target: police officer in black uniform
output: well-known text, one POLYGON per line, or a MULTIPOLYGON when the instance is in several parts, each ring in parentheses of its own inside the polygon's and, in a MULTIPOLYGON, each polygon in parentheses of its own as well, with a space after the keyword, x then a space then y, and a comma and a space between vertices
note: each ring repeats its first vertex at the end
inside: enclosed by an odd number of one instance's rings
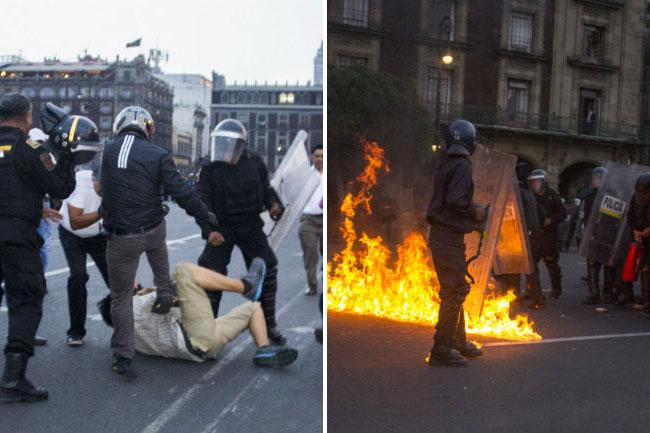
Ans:
MULTIPOLYGON (((267 272, 263 287, 261 302, 264 311, 269 337, 274 344, 285 344, 286 340, 276 327, 275 308, 277 285, 277 259, 267 240, 259 214, 267 209, 272 219, 279 219, 283 211, 283 206, 275 190, 270 186, 267 169, 262 159, 256 154, 247 149, 247 132, 242 123, 233 119, 228 119, 219 123, 212 134, 211 162, 205 164, 202 168, 197 186, 197 191, 210 210, 215 213, 219 222, 216 233, 211 235, 198 261, 199 265, 226 274, 234 246, 238 246, 242 252, 247 266, 254 257, 261 257, 266 261, 267 272)), ((222 293, 212 291, 208 292, 215 317, 217 316, 222 293)))
MULTIPOLYGON (((599 304, 601 301, 601 296, 599 282, 600 272, 602 267, 604 278, 602 292, 602 301, 608 304, 612 304, 616 302, 614 295, 614 287, 616 283, 617 275, 617 266, 609 266, 591 258, 587 258, 588 282, 589 295, 583 300, 583 304, 590 305, 599 304)), ((584 211, 583 222, 586 226, 589 220, 594 201, 599 189, 602 185, 604 178, 608 170, 604 167, 595 167, 592 171, 591 189, 584 200, 584 211)))
POLYGON ((635 183, 635 191, 628 212, 627 222, 635 241, 643 245, 643 253, 639 264, 640 268, 639 270, 641 285, 641 296, 644 314, 650 319, 650 173, 644 173, 639 176, 635 183))
POLYGON ((0 261, 5 282, 9 321, 7 343, 4 350, 6 360, 2 379, 0 383, 0 401, 7 402, 47 400, 48 392, 31 384, 25 376, 28 360, 34 354, 34 338, 42 316, 42 304, 45 293, 45 279, 39 251, 43 241, 37 234, 45 193, 54 198, 65 199, 75 188, 73 166, 79 154, 73 153, 78 146, 83 147, 85 142, 99 142, 96 126, 89 119, 78 116, 69 116, 62 110, 48 103, 41 117, 43 128, 50 136, 51 151, 58 151, 56 157, 39 142, 29 140, 27 134, 31 126, 31 110, 29 101, 23 95, 7 94, 0 101, 0 195, 0 261))
POLYGON ((166 150, 152 142, 155 129, 155 123, 149 112, 142 107, 130 106, 122 110, 116 117, 113 127, 115 139, 106 145, 102 159, 101 176, 102 204, 100 208, 105 230, 108 234, 106 254, 111 292, 111 311, 114 328, 111 344, 113 353, 112 370, 128 379, 134 379, 137 375, 131 364, 134 352, 133 287, 141 254, 145 253, 153 272, 154 282, 157 289, 157 297, 152 312, 165 315, 175 303, 175 289, 170 277, 162 196, 164 188, 189 215, 194 217, 206 239, 217 222, 187 182, 182 179, 170 155, 166 150))
POLYGON ((482 355, 482 351, 466 339, 463 303, 470 289, 466 276, 467 270, 464 236, 481 226, 486 218, 487 209, 473 203, 474 188, 471 163, 469 157, 475 150, 477 139, 477 133, 473 123, 460 119, 451 123, 445 136, 446 146, 445 154, 441 156, 434 180, 434 191, 427 214, 427 220, 430 224, 429 243, 440 286, 441 303, 433 346, 429 355, 429 363, 439 363, 443 365, 456 366, 467 365, 466 357, 476 357, 482 355))
POLYGON ((561 269, 559 264, 560 244, 558 232, 558 226, 566 217, 566 210, 558 193, 548 185, 548 175, 543 169, 534 169, 527 178, 529 187, 537 199, 541 229, 532 231, 530 239, 534 266, 534 272, 528 277, 534 302, 543 302, 541 285, 539 279, 539 273, 538 262, 543 259, 549 272, 552 288, 551 297, 556 299, 560 297, 562 291, 561 278, 561 269))

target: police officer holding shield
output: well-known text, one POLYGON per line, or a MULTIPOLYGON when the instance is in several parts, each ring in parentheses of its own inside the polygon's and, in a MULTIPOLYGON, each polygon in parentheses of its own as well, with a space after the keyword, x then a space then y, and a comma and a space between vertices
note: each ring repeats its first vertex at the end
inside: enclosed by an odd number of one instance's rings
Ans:
POLYGON ((7 343, 4 350, 5 356, 4 372, 0 384, 0 402, 29 402, 47 400, 48 392, 44 389, 36 387, 25 377, 29 358, 34 354, 34 338, 42 316, 42 304, 45 293, 45 279, 39 251, 43 241, 36 232, 41 218, 43 198, 47 194, 54 198, 64 199, 73 191, 75 184, 73 165, 93 156, 100 148, 97 129, 93 122, 83 116, 71 116, 49 102, 41 115, 43 128, 50 136, 50 146, 56 157, 39 142, 28 139, 27 134, 31 126, 31 106, 27 98, 18 94, 7 94, 0 101, 0 196, 0 262, 6 288, 9 322, 7 343))
POLYGON ((445 154, 441 156, 434 180, 434 191, 427 214, 427 220, 430 225, 429 241, 433 262, 440 285, 440 294, 441 302, 433 347, 429 355, 429 364, 437 363, 448 366, 463 366, 467 364, 466 357, 477 357, 482 355, 482 351, 466 339, 463 303, 471 287, 466 278, 467 268, 464 236, 482 225, 486 219, 487 209, 473 202, 474 188, 471 163, 469 156, 475 151, 477 140, 477 131, 472 123, 459 119, 450 124, 445 138, 446 144, 445 154))
MULTIPOLYGON (((248 137, 244 124, 234 119, 226 119, 218 124, 212 134, 211 153, 211 161, 203 166, 197 186, 197 192, 209 209, 217 215, 218 225, 216 232, 210 234, 208 241, 198 261, 198 265, 226 274, 234 246, 238 246, 242 252, 247 266, 254 257, 261 257, 266 261, 267 272, 264 282, 261 301, 265 316, 269 337, 274 344, 286 344, 286 339, 277 328, 275 313, 277 282, 277 259, 267 240, 260 213, 267 209, 272 219, 279 220, 284 209, 277 193, 270 185, 267 169, 261 157, 247 149, 248 137)), ((214 315, 217 316, 222 292, 208 292, 214 315)))
POLYGON ((556 299, 560 297, 562 290, 561 280, 562 276, 559 263, 560 243, 558 233, 558 226, 566 217, 566 211, 559 194, 548 185, 548 175, 543 169, 534 169, 527 178, 528 185, 535 195, 537 201, 539 212, 540 229, 532 231, 530 239, 531 243, 531 251, 534 264, 534 269, 532 274, 528 276, 533 298, 533 308, 537 308, 536 304, 543 303, 542 291, 539 279, 539 273, 538 262, 543 259, 549 272, 552 288, 551 297, 556 299))

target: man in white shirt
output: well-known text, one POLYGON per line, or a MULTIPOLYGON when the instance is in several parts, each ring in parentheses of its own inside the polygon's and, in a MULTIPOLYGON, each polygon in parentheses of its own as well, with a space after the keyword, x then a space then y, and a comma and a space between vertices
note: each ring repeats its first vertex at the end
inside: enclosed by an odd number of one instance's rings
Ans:
MULTIPOLYGON (((322 181, 316 189, 304 209, 300 221, 299 235, 303 252, 303 259, 308 281, 308 287, 305 294, 309 296, 316 295, 318 286, 317 270, 319 258, 322 254, 323 242, 323 190, 322 181)), ((313 163, 312 170, 318 171, 322 179, 323 163, 323 149, 322 145, 317 145, 312 148, 311 157, 313 163)))
POLYGON ((93 176, 93 170, 81 170, 76 173, 76 187, 72 194, 64 201, 61 210, 63 218, 59 227, 59 233, 60 239, 70 271, 67 286, 70 321, 70 327, 67 332, 67 344, 74 347, 83 345, 87 307, 87 293, 86 284, 89 278, 86 268, 86 261, 88 255, 94 260, 108 288, 108 271, 106 257, 107 238, 101 229, 98 210, 102 200, 96 191, 96 181, 93 176))
MULTIPOLYGON (((227 344, 248 328, 258 349, 253 358, 254 365, 261 367, 283 367, 292 363, 297 359, 298 351, 289 347, 271 345, 268 337, 264 315, 259 300, 266 271, 265 261, 256 256, 251 262, 248 272, 240 279, 234 279, 191 263, 182 263, 176 266, 172 275, 180 308, 171 308, 169 313, 164 315, 156 314, 151 311, 156 298, 155 288, 140 289, 133 298, 135 350, 143 354, 201 362, 215 357, 225 348, 227 344), (206 291, 225 291, 239 293, 249 300, 222 316, 215 319, 206 291)), ((103 318, 108 325, 112 326, 110 303, 110 294, 98 304, 103 318)), ((127 379, 135 379, 135 372, 128 369, 123 372, 127 379)))

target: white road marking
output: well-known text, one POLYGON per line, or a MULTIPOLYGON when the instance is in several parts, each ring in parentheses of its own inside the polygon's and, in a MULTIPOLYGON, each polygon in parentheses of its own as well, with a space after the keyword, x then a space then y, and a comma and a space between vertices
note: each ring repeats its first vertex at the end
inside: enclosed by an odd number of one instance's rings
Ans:
POLYGON ((640 332, 636 333, 608 334, 597 335, 553 338, 529 341, 515 341, 493 342, 484 343, 484 347, 492 347, 511 346, 526 345, 549 344, 566 342, 585 341, 609 339, 644 337, 650 337, 650 332, 640 332))
MULTIPOLYGON (((216 433, 219 431, 218 426, 227 415, 236 412, 239 402, 248 391, 254 387, 257 388, 259 387, 254 385, 267 381, 271 378, 267 374, 263 374, 260 372, 253 377, 247 385, 243 387, 242 391, 222 410, 215 420, 208 425, 201 433, 216 433)), ((314 327, 294 327, 296 328, 291 328, 287 331, 305 334, 304 330, 307 329, 313 334, 314 327)), ((313 340, 309 338, 305 338, 295 348, 300 352, 305 348, 307 344, 311 343, 313 340)), ((309 326, 317 326, 317 322, 312 322, 309 326)))
MULTIPOLYGON (((183 244, 188 241, 201 237, 201 234, 196 234, 180 238, 166 241, 168 247, 177 244, 183 244)), ((52 271, 46 272, 45 275, 46 278, 62 274, 69 273, 69 267, 64 267, 66 268, 62 268, 52 271)), ((87 267, 91 267, 96 266, 93 261, 89 261, 86 263, 87 267)))
MULTIPOLYGON (((251 339, 247 338, 238 344, 222 358, 218 361, 217 365, 206 372, 199 382, 191 387, 176 400, 142 431, 142 433, 157 433, 173 418, 174 418, 193 397, 198 391, 214 378, 232 362, 246 349, 253 345, 251 339)), ((303 297, 303 293, 299 293, 280 309, 277 314, 277 318, 283 316, 297 301, 303 297)))

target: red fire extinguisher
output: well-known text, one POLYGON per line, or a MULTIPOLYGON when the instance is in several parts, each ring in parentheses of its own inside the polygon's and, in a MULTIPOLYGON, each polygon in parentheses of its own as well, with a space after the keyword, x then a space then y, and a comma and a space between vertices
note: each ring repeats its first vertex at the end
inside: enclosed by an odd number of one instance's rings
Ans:
POLYGON ((632 282, 636 281, 638 273, 639 264, 643 253, 643 244, 633 241, 630 245, 625 262, 623 269, 622 276, 622 280, 625 282, 632 282))

